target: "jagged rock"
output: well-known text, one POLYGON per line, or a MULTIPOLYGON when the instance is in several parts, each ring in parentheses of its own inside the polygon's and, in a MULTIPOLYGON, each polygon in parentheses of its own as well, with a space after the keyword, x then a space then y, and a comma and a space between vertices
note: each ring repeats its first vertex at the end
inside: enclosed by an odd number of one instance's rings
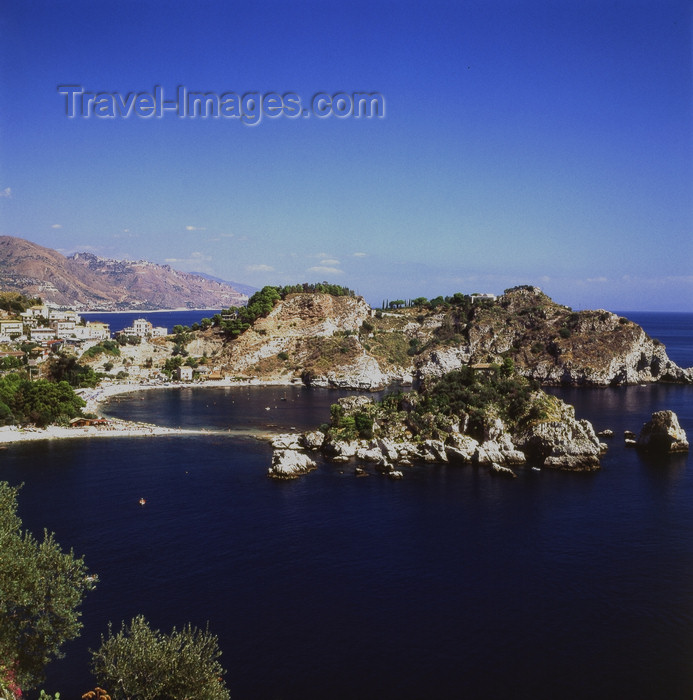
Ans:
POLYGON ((361 467, 356 466, 355 471, 355 476, 360 477, 368 476, 369 475, 367 471, 361 467))
POLYGON ((625 438, 624 443, 625 447, 634 448, 637 446, 637 442, 635 439, 625 438))
POLYGON ((424 461, 431 462, 436 462, 443 463, 448 461, 445 445, 442 441, 434 440, 425 440, 422 445, 421 456, 424 461))
POLYGON ((633 432, 629 430, 625 430, 624 433, 624 438, 626 441, 629 440, 635 440, 637 435, 633 432))
POLYGON ((389 472, 388 473, 388 477, 392 479, 401 479, 403 478, 403 474, 401 471, 393 470, 389 472))
POLYGON ((298 450, 302 449, 301 438, 300 434, 287 433, 289 434, 281 434, 274 437, 271 442, 272 447, 276 450, 298 450))
POLYGON ((644 424, 639 434, 636 445, 640 449, 655 452, 669 453, 678 452, 684 452, 689 450, 689 445, 685 431, 681 428, 675 413, 669 409, 653 413, 650 420, 644 424))
POLYGON ((357 441, 335 441, 333 442, 326 442, 323 446, 323 451, 330 460, 337 463, 347 462, 351 458, 355 456, 361 444, 357 441))
POLYGON ((445 448, 447 456, 450 462, 457 462, 467 464, 471 464, 479 446, 479 442, 467 435, 453 434, 448 440, 445 448))
POLYGON ((388 439, 380 439, 375 442, 377 447, 385 458, 390 461, 395 462, 399 459, 399 452, 398 445, 395 441, 388 439))
POLYGON ((615 435, 614 434, 613 430, 609 429, 605 429, 598 432, 597 431, 597 435, 598 437, 607 438, 611 438, 615 435))
POLYGON ((439 348, 430 352, 422 361, 417 370, 417 379, 422 380, 435 377, 440 377, 449 372, 458 369, 464 365, 469 364, 471 357, 471 350, 467 347, 439 348))
POLYGON ((365 407, 365 406, 374 404, 372 398, 365 396, 346 396, 338 399, 337 403, 343 408, 346 414, 351 414, 365 407))
POLYGON ((507 467, 500 465, 496 463, 491 463, 490 468, 490 472, 492 474, 509 478, 517 478, 517 474, 511 469, 507 467))
POLYGON ((360 461, 369 462, 380 464, 387 462, 386 458, 383 454, 381 450, 376 447, 366 448, 363 447, 356 450, 356 458, 360 460, 360 461))
POLYGON ((310 431, 305 433, 301 437, 301 443, 306 449, 313 450, 319 450, 322 446, 326 436, 320 431, 310 431))
POLYGON ((275 450, 272 460, 272 465, 268 471, 268 474, 271 478, 283 480, 288 479, 294 479, 316 468, 316 463, 304 452, 291 449, 285 449, 281 450, 275 450))
POLYGON ((562 419, 536 423, 515 439, 515 443, 525 454, 529 461, 551 468, 567 470, 594 470, 599 468, 600 443, 591 424, 585 420, 577 421, 574 416, 574 408, 562 402, 559 405, 562 419))

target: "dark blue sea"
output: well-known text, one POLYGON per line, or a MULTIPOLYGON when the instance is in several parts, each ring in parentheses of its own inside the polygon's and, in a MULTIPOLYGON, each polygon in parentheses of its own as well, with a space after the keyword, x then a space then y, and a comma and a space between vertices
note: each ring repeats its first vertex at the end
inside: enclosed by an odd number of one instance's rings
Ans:
POLYGON ((144 318, 154 325, 166 327, 170 333, 174 325, 190 326, 204 318, 211 318, 214 314, 219 313, 221 309, 209 309, 205 310, 176 310, 154 311, 112 312, 86 312, 79 315, 88 321, 98 321, 110 324, 111 334, 132 325, 134 319, 144 318))
MULTIPOLYGON (((218 634, 233 700, 457 699, 462 698, 688 700, 693 695, 693 466, 689 454, 654 459, 623 447, 622 431, 639 429, 652 411, 670 407, 693 438, 693 387, 660 385, 601 389, 553 390, 576 405, 578 415, 617 432, 598 472, 590 474, 520 471, 516 480, 495 479, 477 468, 440 466, 409 468, 400 482, 377 477, 355 478, 349 467, 326 464, 296 482, 276 483, 265 478, 272 451, 263 441, 234 435, 101 440, 14 445, 1 452, 0 478, 23 485, 19 514, 33 531, 54 530, 59 541, 84 556, 101 581, 84 603, 84 632, 50 668, 46 689, 70 700, 94 686, 88 670, 88 649, 97 647, 110 619, 116 626, 140 612, 163 631, 190 622, 218 634)), ((238 388, 151 391, 111 402, 109 413, 170 425, 241 429, 302 429, 325 422, 337 393, 321 389, 238 388)), ((679 364, 692 365, 690 314, 671 316, 686 322, 664 329, 680 350, 679 364)))

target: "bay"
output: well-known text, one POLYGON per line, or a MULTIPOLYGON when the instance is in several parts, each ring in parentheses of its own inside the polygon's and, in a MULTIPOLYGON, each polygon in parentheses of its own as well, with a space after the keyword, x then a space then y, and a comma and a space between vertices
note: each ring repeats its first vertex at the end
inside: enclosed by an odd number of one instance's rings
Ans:
MULTIPOLYGON (((297 387, 211 388, 151 391, 113 400, 109 413, 174 426, 231 429, 230 434, 200 436, 14 444, 1 452, 0 478, 23 485, 19 513, 31 531, 54 530, 59 541, 84 556, 101 581, 84 603, 84 634, 66 648, 67 657, 50 665, 46 689, 70 700, 89 690, 88 648, 96 648, 110 620, 116 626, 140 612, 163 631, 190 622, 218 634, 233 699, 404 698, 632 698, 681 700, 693 696, 693 483, 689 454, 654 459, 623 446, 622 430, 638 430, 654 409, 673 408, 690 438, 693 434, 693 387, 657 385, 594 389, 551 389, 576 406, 577 415, 616 432, 599 472, 588 474, 520 471, 517 480, 493 479, 484 471, 468 467, 427 466, 407 469, 402 482, 375 477, 356 479, 350 467, 327 464, 296 482, 274 483, 265 477, 271 456, 269 445, 249 435, 271 430, 312 427, 328 420, 329 406, 341 393, 297 387)), ((685 331, 672 330, 686 349, 685 331)))

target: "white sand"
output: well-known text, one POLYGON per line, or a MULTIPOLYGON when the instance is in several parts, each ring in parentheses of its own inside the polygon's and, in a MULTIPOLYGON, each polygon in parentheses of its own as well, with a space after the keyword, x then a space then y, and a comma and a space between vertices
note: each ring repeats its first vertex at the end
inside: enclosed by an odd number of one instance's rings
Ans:
MULTIPOLYGON (((108 425, 103 427, 70 427, 50 426, 46 428, 7 426, 0 426, 0 444, 40 440, 70 439, 83 438, 144 437, 172 435, 197 435, 218 436, 245 435, 261 437, 256 431, 238 430, 185 429, 171 428, 107 417, 108 425)), ((292 383, 264 382, 257 380, 210 380, 203 382, 171 382, 150 384, 132 383, 107 383, 92 389, 83 389, 75 391, 86 401, 85 412, 98 413, 102 403, 108 399, 119 394, 166 388, 261 386, 282 385, 292 383)))

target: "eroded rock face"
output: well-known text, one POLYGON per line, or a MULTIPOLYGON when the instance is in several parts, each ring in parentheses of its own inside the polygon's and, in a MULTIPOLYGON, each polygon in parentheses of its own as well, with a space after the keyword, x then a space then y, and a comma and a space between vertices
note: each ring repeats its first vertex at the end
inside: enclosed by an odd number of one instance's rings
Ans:
POLYGON ((276 435, 271 441, 272 447, 276 450, 301 450, 303 446, 300 434, 290 433, 276 435))
POLYGON ((316 463, 304 452, 292 449, 276 449, 273 455, 272 464, 268 472, 268 476, 272 478, 281 480, 294 479, 316 468, 316 463))
POLYGON ((448 348, 439 348, 432 351, 421 360, 417 372, 417 379, 422 380, 431 378, 440 377, 449 372, 459 369, 463 366, 469 364, 471 357, 471 349, 468 347, 452 347, 448 348))
POLYGON ((320 431, 308 431, 301 436, 301 443, 306 449, 313 450, 319 450, 323 445, 326 436, 320 431))
POLYGON ((514 443, 527 457, 528 461, 549 468, 564 470, 591 471, 600 468, 599 458, 602 451, 601 445, 592 425, 586 420, 576 420, 573 407, 562 403, 560 420, 546 421, 534 424, 522 434, 515 437, 514 443))
POLYGON ((648 451, 664 453, 684 452, 689 450, 689 445, 685 431, 681 428, 675 413, 669 409, 653 413, 650 420, 643 425, 636 442, 636 448, 648 451))

